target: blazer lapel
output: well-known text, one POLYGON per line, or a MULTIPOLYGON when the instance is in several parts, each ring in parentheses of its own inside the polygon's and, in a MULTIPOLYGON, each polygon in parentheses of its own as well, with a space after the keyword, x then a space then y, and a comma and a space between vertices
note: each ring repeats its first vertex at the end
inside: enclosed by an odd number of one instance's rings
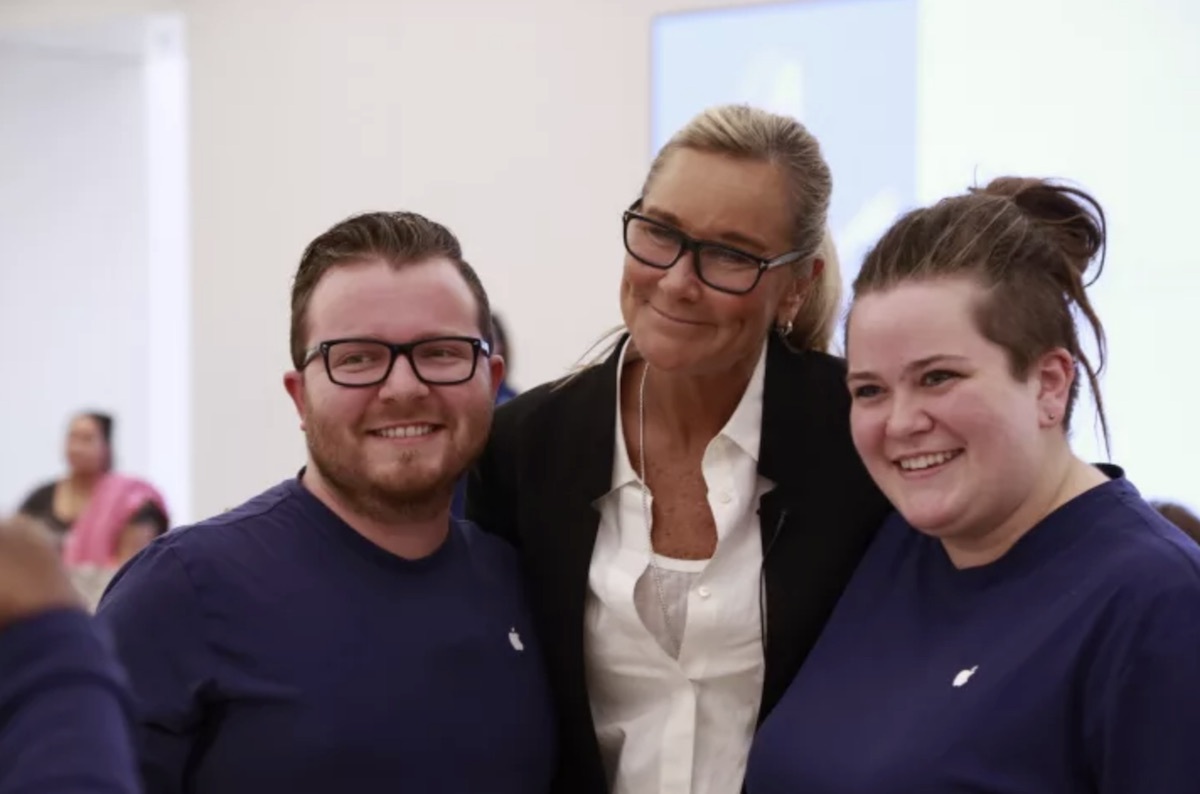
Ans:
POLYGON ((584 672, 584 612, 591 560, 601 515, 592 503, 611 489, 616 411, 617 367, 624 338, 606 360, 558 387, 563 393, 546 404, 543 427, 531 426, 524 430, 534 438, 527 448, 528 481, 545 485, 545 493, 525 503, 533 513, 523 520, 538 528, 526 538, 537 538, 536 547, 527 544, 526 553, 538 558, 530 562, 546 575, 547 592, 555 594, 555 603, 542 605, 560 634, 549 641, 561 642, 562 663, 569 668, 569 679, 578 683, 577 708, 587 708, 584 672), (545 431, 553 435, 538 438, 545 431))
POLYGON ((841 572, 829 569, 837 556, 830 543, 835 541, 845 505, 840 492, 847 489, 846 474, 858 463, 844 458, 854 453, 848 442, 848 397, 843 383, 825 367, 816 367, 816 354, 792 352, 772 334, 768 348, 759 472, 777 486, 762 498, 759 511, 763 539, 766 622, 765 653, 766 663, 761 720, 785 691, 804 654, 814 641, 840 588, 841 572))

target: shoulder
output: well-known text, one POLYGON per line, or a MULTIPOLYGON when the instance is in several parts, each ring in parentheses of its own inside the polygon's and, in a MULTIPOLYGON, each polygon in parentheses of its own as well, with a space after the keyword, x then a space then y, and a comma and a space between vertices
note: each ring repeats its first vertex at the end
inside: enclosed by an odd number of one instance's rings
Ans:
POLYGON ((601 422, 615 410, 616 374, 618 349, 603 361, 584 368, 559 379, 545 383, 519 394, 496 409, 489 445, 489 449, 509 450, 520 442, 548 440, 557 429, 567 426, 577 427, 580 423, 601 422))
POLYGON ((297 479, 289 479, 259 494, 240 505, 196 523, 175 528, 150 545, 161 553, 177 556, 184 565, 210 557, 238 557, 250 542, 259 547, 264 542, 269 545, 274 541, 265 535, 289 530, 305 512, 304 500, 300 498, 301 485, 297 479))
POLYGON ((563 405, 569 405, 578 400, 591 398, 605 382, 613 380, 608 362, 601 362, 553 381, 548 382, 518 394, 496 408, 496 422, 500 424, 518 423, 554 410, 563 405))
POLYGON ((295 492, 300 487, 297 480, 289 480, 262 493, 239 506, 206 520, 174 529, 154 541, 117 572, 101 599, 101 610, 109 613, 138 612, 131 605, 143 604, 149 599, 164 603, 196 602, 203 593, 210 593, 235 580, 262 576, 263 566, 270 565, 282 542, 271 535, 294 527, 303 505, 295 492))
POLYGON ((39 485, 30 491, 22 504, 22 509, 28 509, 48 507, 52 503, 55 490, 58 483, 57 479, 39 485))
POLYGON ((837 409, 848 408, 850 400, 845 381, 847 370, 846 360, 833 355, 816 351, 794 351, 775 338, 769 342, 765 388, 769 391, 803 390, 806 403, 816 403, 837 409))
POLYGON ((1194 677, 1200 666, 1200 548, 1150 507, 1127 502, 1124 495, 1116 496, 1125 508, 1092 529, 1107 527, 1110 552, 1100 574, 1106 580, 1094 597, 1099 605, 1089 667, 1098 700, 1114 706, 1108 714, 1135 730, 1166 717, 1172 710, 1195 715, 1194 677))
POLYGON ((1117 674, 1130 660, 1160 653, 1175 654, 1182 645, 1200 644, 1200 548, 1143 500, 1132 484, 1120 477, 1084 495, 1075 508, 1062 517, 1070 523, 1059 526, 1075 537, 1070 547, 1072 569, 1065 572, 1065 579, 1071 582, 1072 591, 1084 596, 1094 615, 1096 669, 1117 674))
POLYGON ((1113 580, 1135 600, 1154 599, 1162 592, 1193 591, 1200 611, 1200 546, 1150 506, 1129 481, 1122 478, 1105 485, 1091 506, 1091 519, 1094 523, 1093 532, 1102 531, 1113 580))
POLYGON ((839 357, 815 351, 794 351, 772 335, 769 345, 764 385, 764 437, 767 429, 789 438, 802 437, 810 450, 814 445, 837 450, 840 459, 851 453, 858 459, 851 445, 850 422, 850 395, 845 383, 846 363, 839 357))

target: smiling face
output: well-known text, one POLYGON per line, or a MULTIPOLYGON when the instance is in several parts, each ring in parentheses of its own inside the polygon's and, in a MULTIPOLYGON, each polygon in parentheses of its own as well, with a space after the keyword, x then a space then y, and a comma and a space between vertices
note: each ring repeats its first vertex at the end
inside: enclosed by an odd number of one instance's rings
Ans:
MULTIPOLYGON (((447 509, 455 481, 481 451, 490 428, 495 390, 503 375, 503 361, 496 355, 490 359, 480 356, 474 377, 462 384, 430 386, 418 380, 406 358, 400 356, 386 382, 371 387, 349 388, 331 383, 320 355, 299 372, 287 373, 284 383, 303 421, 309 450, 311 485, 315 491, 329 490, 342 505, 362 515, 384 521, 447 509)), ((307 322, 309 348, 328 340, 351 338, 401 343, 439 336, 482 337, 475 298, 452 262, 439 258, 395 267, 379 259, 335 266, 322 276, 312 295, 307 322)))
MULTIPOLYGON (((656 368, 690 374, 713 374, 754 365, 766 335, 773 326, 791 318, 800 304, 802 287, 791 267, 770 269, 751 292, 743 295, 727 294, 708 287, 697 277, 690 252, 666 271, 643 264, 627 253, 621 285, 621 310, 637 350, 656 368)), ((721 243, 763 258, 772 258, 792 250, 791 218, 784 176, 780 168, 766 161, 748 160, 684 148, 671 153, 647 189, 639 213, 667 224, 701 241, 721 243)))
POLYGON ((1033 525, 1034 495, 1050 479, 1045 475, 1055 455, 1067 446, 1060 425, 1073 372, 1071 358, 1059 349, 1042 355, 1025 380, 1014 378, 1006 351, 982 336, 974 321, 974 312, 984 298, 984 290, 968 278, 903 283, 856 299, 847 328, 848 382, 853 397, 851 419, 854 444, 875 481, 909 523, 926 534, 967 543, 1006 528, 1033 525))

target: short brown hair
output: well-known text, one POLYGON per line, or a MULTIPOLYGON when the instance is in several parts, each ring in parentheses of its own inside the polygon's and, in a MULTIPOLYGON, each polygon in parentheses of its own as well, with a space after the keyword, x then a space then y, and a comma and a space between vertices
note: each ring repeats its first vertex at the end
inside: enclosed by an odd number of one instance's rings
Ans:
POLYGON ((804 255, 801 266, 823 255, 824 267, 822 277, 816 280, 793 320, 793 328, 787 339, 796 349, 826 351, 831 345, 841 291, 841 278, 836 257, 828 256, 833 247, 827 239, 827 218, 832 192, 832 176, 817 139, 796 119, 749 106, 733 104, 711 107, 693 118, 665 144, 654 159, 642 189, 643 198, 666 161, 677 150, 688 149, 748 160, 769 162, 781 169, 788 187, 792 221, 791 244, 804 255))
POLYGON ((477 272, 464 260, 459 240, 444 226, 413 212, 373 212, 350 217, 337 224, 313 240, 304 251, 293 282, 291 305, 290 349, 293 365, 298 369, 302 368, 306 352, 307 314, 312 295, 322 276, 332 268, 344 264, 378 258, 395 268, 436 258, 444 258, 453 262, 476 299, 478 325, 483 338, 490 344, 493 337, 489 299, 477 272))
MULTIPOLYGON (((1055 348, 1064 348, 1084 370, 1094 397, 1106 444, 1110 438, 1098 382, 1106 354, 1105 331, 1085 291, 1103 268, 1106 225, 1103 210, 1092 196, 1076 188, 1041 179, 1002 177, 985 186, 903 215, 868 254, 853 285, 854 299, 909 281, 965 276, 976 278, 988 292, 974 314, 981 335, 1006 350, 1013 376, 1024 381, 1038 357, 1055 348), (1094 365, 1082 349, 1072 311, 1074 307, 1087 319, 1097 344, 1097 360, 1094 365), (1093 261, 1098 261, 1096 276, 1084 281, 1093 261)), ((1068 427, 1079 388, 1078 378, 1072 383, 1063 426, 1068 427)))

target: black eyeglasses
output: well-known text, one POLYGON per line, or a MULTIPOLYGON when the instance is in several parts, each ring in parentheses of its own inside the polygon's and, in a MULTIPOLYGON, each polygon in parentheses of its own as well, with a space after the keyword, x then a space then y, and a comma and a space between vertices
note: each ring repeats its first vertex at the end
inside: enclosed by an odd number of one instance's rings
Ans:
POLYGON ((693 266, 700 280, 713 289, 731 294, 744 294, 753 290, 767 270, 795 262, 805 255, 800 251, 791 251, 774 258, 765 258, 722 244, 697 240, 674 227, 640 214, 636 211, 641 205, 640 198, 623 214, 625 247, 629 254, 642 263, 652 267, 665 270, 675 265, 685 252, 691 251, 693 255, 693 266))
POLYGON ((306 353, 301 369, 305 368, 318 356, 323 357, 327 373, 332 383, 353 388, 374 386, 386 381, 393 369, 396 359, 402 355, 407 359, 418 379, 428 385, 457 385, 471 380, 475 374, 479 354, 490 358, 492 351, 489 342, 478 338, 450 336, 424 339, 413 342, 397 344, 368 339, 339 339, 322 342, 306 353))

